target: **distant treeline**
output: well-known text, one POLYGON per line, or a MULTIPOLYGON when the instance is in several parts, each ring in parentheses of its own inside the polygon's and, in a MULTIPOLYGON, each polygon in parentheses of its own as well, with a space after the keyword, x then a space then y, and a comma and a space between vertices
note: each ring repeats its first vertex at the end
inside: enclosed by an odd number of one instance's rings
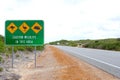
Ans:
POLYGON ((88 40, 75 40, 77 41, 69 40, 63 40, 52 42, 48 43, 50 44, 53 45, 62 45, 69 46, 80 47, 91 48, 100 49, 111 50, 120 51, 120 38, 112 38, 110 39, 106 39, 92 40, 86 39, 88 40))

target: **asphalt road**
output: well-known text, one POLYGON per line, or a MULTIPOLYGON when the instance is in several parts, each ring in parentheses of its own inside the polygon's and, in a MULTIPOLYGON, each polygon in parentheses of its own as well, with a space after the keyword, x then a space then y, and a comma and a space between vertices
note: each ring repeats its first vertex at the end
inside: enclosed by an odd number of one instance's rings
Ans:
POLYGON ((74 47, 60 46, 54 46, 74 56, 82 60, 86 61, 86 62, 95 66, 113 75, 119 78, 120 78, 120 52, 115 51, 101 50, 95 49, 81 48, 74 47))

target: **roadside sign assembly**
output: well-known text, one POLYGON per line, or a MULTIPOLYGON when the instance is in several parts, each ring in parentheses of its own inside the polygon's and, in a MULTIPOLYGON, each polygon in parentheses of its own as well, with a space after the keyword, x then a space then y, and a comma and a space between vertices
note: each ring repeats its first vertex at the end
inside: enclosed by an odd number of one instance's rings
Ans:
POLYGON ((14 46, 35 46, 35 52, 34 50, 35 56, 35 68, 36 66, 36 46, 39 46, 44 44, 44 21, 42 20, 7 20, 5 23, 5 44, 9 46, 12 46, 12 67, 13 69, 14 57, 14 46))
POLYGON ((20 45, 27 46, 36 46, 43 45, 44 43, 44 22, 41 20, 7 20, 5 23, 5 43, 6 45, 17 46, 22 46, 20 45))

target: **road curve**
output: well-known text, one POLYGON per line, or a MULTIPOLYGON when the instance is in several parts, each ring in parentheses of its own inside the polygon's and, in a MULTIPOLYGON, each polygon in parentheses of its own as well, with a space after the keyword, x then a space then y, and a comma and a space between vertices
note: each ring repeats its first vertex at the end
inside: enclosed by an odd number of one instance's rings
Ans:
POLYGON ((115 51, 101 50, 95 49, 81 48, 74 47, 62 46, 54 46, 56 47, 66 52, 67 52, 72 55, 76 57, 81 59, 82 60, 86 61, 86 62, 95 66, 113 75, 119 78, 120 78, 120 52, 115 51))

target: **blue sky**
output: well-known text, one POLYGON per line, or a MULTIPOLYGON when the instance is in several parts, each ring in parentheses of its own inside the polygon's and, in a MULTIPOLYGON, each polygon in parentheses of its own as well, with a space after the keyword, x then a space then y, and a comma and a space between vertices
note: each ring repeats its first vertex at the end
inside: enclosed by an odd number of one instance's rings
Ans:
POLYGON ((48 42, 63 39, 73 40, 86 39, 95 39, 112 38, 116 38, 120 37, 120 0, 0 0, 0 34, 4 35, 4 29, 5 21, 8 20, 26 20, 31 19, 29 20, 35 19, 44 20, 45 24, 45 42, 48 42))

